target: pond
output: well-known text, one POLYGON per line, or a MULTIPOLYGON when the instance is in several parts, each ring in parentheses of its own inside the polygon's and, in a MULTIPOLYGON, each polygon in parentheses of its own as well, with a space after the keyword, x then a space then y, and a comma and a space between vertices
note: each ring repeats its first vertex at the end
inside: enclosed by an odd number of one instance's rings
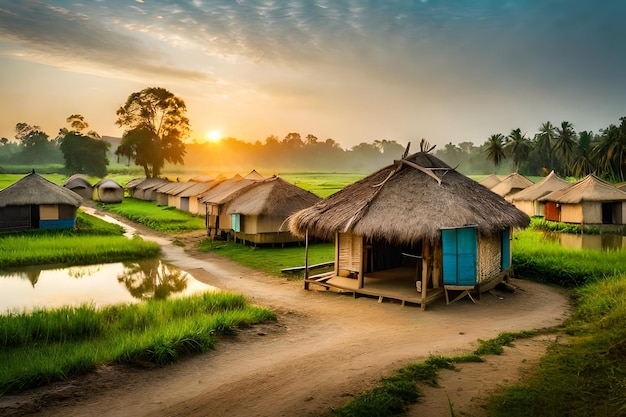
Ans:
POLYGON ((201 292, 218 290, 215 287, 202 283, 186 272, 176 267, 163 262, 159 259, 148 259, 138 261, 70 267, 33 267, 15 268, 5 271, 0 271, 0 315, 10 311, 30 310, 40 307, 55 308, 65 305, 77 305, 88 303, 98 307, 114 304, 136 302, 152 299, 162 299, 170 297, 183 296, 201 292))
POLYGON ((608 233, 595 235, 587 234, 571 234, 552 232, 544 232, 544 238, 558 243, 563 247, 579 249, 604 250, 604 251, 613 250, 626 250, 626 236, 608 233))

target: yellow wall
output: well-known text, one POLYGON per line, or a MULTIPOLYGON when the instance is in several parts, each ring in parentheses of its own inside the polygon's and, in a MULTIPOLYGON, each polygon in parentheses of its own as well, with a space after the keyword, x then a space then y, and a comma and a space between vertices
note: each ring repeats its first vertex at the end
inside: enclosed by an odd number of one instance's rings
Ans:
MULTIPOLYGON (((571 223, 581 223, 583 220, 583 206, 580 204, 561 204, 561 221, 571 223)), ((584 220, 586 222, 591 223, 591 221, 584 220)), ((601 222, 601 212, 600 214, 600 224, 601 222)))
POLYGON ((41 205, 39 206, 40 214, 40 220, 58 220, 59 218, 58 206, 56 205, 41 205))

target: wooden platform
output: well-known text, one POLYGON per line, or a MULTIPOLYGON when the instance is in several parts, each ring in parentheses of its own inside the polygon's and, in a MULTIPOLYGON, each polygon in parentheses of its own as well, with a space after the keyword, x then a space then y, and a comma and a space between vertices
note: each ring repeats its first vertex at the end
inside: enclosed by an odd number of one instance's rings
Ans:
POLYGON ((422 293, 418 292, 415 283, 415 269, 402 267, 392 269, 374 272, 365 274, 363 288, 358 288, 358 279, 337 276, 332 272, 316 275, 311 277, 306 281, 310 284, 315 284, 328 288, 332 288, 348 292, 352 292, 356 295, 365 295, 378 297, 380 303, 386 298, 401 301, 403 306, 406 302, 420 305, 424 308, 428 303, 445 296, 443 288, 428 288, 424 299, 422 293))

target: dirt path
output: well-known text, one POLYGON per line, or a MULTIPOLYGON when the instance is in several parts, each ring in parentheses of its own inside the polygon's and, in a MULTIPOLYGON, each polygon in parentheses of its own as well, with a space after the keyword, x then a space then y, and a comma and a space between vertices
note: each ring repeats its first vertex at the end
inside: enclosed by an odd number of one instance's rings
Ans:
MULTIPOLYGON (((117 366, 103 368, 91 375, 18 395, 0 397, 0 415, 77 416, 313 416, 326 415, 355 395, 373 386, 382 376, 411 362, 425 359, 430 354, 452 354, 472 351, 477 339, 493 338, 503 331, 516 331, 548 327, 561 323, 569 313, 568 296, 564 290, 527 281, 512 281, 519 289, 514 293, 486 293, 477 305, 466 299, 448 306, 442 300, 429 306, 427 311, 390 302, 379 303, 374 299, 322 291, 304 291, 301 282, 268 276, 212 254, 199 253, 192 249, 190 238, 187 252, 160 237, 166 259, 191 273, 196 279, 225 290, 231 290, 245 294, 253 303, 268 307, 277 313, 279 321, 242 331, 235 338, 219 340, 216 350, 164 368, 140 369, 117 366)), ((444 373, 441 388, 430 390, 425 404, 412 408, 411 415, 450 416, 447 396, 453 401, 456 415, 477 415, 480 411, 479 398, 504 382, 516 380, 524 362, 531 363, 544 353, 547 340, 519 344, 501 357, 490 357, 486 364, 463 365, 464 371, 444 373)))

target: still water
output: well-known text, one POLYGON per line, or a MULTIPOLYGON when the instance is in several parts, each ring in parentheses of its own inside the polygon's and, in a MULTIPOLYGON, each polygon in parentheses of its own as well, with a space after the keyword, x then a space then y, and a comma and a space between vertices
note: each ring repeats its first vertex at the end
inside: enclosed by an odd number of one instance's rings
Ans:
POLYGON ((32 267, 16 268, 6 271, 0 271, 0 315, 10 311, 21 311, 44 307, 54 308, 66 305, 77 305, 88 303, 98 307, 112 304, 136 302, 151 299, 160 299, 216 290, 216 288, 198 281, 190 274, 174 266, 165 263, 157 258, 138 261, 83 266, 52 268, 32 267))
POLYGON ((579 249, 600 250, 604 251, 615 250, 626 250, 626 236, 615 234, 600 234, 596 235, 584 234, 571 234, 551 232, 544 232, 543 235, 545 239, 557 242, 563 247, 579 249))

